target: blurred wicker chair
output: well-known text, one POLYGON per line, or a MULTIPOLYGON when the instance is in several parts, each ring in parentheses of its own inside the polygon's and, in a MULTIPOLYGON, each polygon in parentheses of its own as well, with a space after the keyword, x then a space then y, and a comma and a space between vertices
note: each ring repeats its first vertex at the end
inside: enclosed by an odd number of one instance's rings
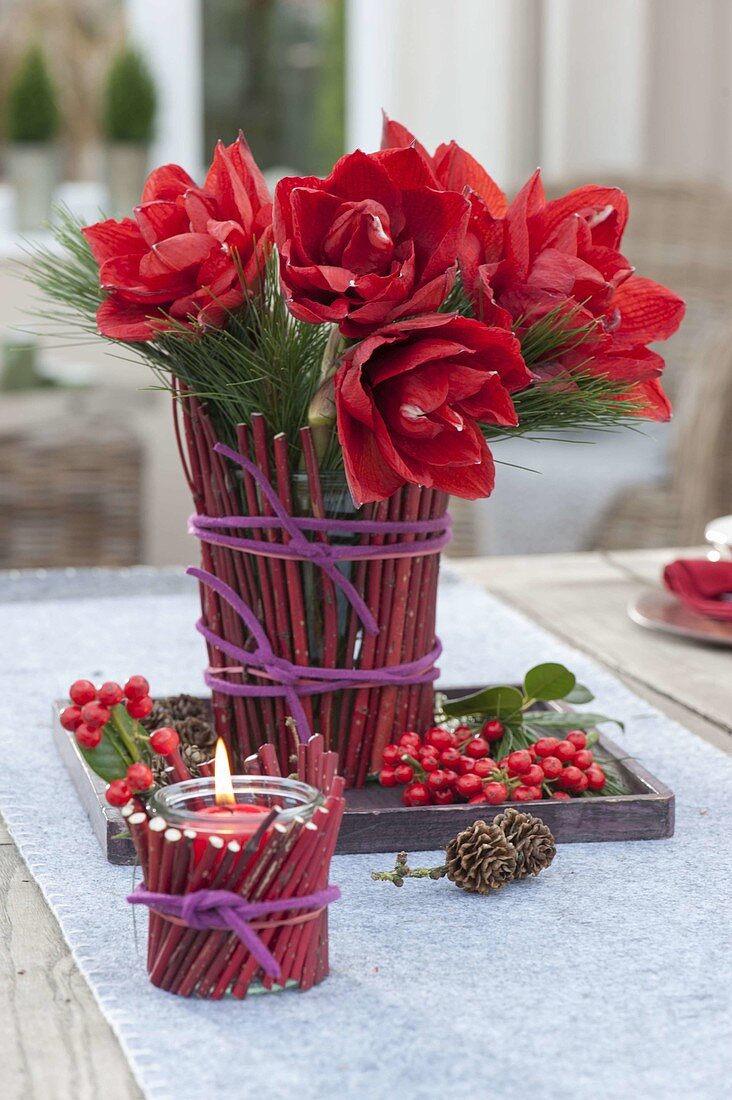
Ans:
POLYGON ((0 568, 29 568, 75 566, 123 566, 139 563, 141 548, 141 453, 139 443, 122 430, 105 423, 103 432, 99 432, 98 421, 79 421, 70 431, 68 423, 42 424, 21 432, 6 431, 0 438, 0 568))
POLYGON ((666 485, 639 485, 634 492, 624 491, 596 525, 589 549, 621 549, 694 544, 702 537, 705 522, 714 516, 732 511, 732 437, 728 427, 732 419, 732 331, 729 326, 732 315, 732 193, 714 185, 673 185, 639 181, 617 180, 629 196, 631 215, 622 248, 641 274, 675 289, 687 302, 687 314, 680 331, 660 348, 668 364, 663 382, 675 406, 672 429, 672 465, 666 485))

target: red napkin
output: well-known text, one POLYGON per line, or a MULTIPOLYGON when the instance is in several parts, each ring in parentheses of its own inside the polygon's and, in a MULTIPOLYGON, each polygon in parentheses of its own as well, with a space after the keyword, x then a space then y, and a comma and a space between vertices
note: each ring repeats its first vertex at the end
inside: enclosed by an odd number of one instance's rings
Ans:
POLYGON ((701 615, 720 620, 732 621, 732 561, 686 560, 675 560, 664 569, 664 581, 668 589, 672 592, 687 606, 701 615))

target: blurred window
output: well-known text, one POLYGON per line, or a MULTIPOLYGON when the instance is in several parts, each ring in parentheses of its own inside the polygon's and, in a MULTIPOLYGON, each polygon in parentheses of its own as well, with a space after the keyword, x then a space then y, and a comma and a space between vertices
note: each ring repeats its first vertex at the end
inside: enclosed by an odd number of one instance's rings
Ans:
POLYGON ((204 33, 204 114, 206 159, 218 138, 231 142, 241 127, 262 169, 284 167, 308 174, 325 174, 344 150, 344 0, 207 0, 203 7, 204 33))

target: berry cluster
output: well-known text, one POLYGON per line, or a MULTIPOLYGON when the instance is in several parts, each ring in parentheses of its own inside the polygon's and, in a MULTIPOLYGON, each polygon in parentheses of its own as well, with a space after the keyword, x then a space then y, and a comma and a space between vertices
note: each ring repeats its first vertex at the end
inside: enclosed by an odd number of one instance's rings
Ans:
POLYGON ((443 805, 459 802, 499 804, 507 801, 526 802, 549 798, 560 800, 589 791, 598 792, 605 786, 606 776, 588 748, 586 734, 579 730, 571 731, 564 740, 547 736, 498 760, 491 759, 491 743, 501 740, 506 731, 500 720, 490 720, 484 724, 479 735, 468 726, 460 726, 454 731, 435 726, 422 737, 414 732, 404 732, 396 744, 386 745, 383 754, 383 764, 378 776, 380 784, 387 787, 403 786, 402 799, 406 806, 443 805))
MULTIPOLYGON (((106 735, 117 751, 121 770, 125 770, 124 777, 113 778, 108 784, 105 793, 107 801, 113 806, 123 806, 136 795, 149 791, 155 781, 149 764, 151 751, 167 757, 177 755, 180 741, 177 731, 171 727, 161 727, 150 734, 138 723, 151 712, 153 705, 148 681, 141 674, 129 677, 123 688, 116 682, 107 682, 97 688, 89 680, 76 680, 69 689, 71 704, 63 709, 60 715, 61 726, 74 733, 79 745, 88 750, 96 750, 106 735), (131 729, 126 730, 120 720, 121 705, 133 721, 131 729)), ((101 771, 104 778, 109 777, 109 771, 101 771)))
POLYGON ((105 682, 98 690, 90 680, 76 680, 68 691, 72 703, 60 713, 60 722, 65 729, 73 731, 79 744, 86 749, 96 748, 102 740, 102 729, 110 721, 112 708, 123 702, 130 717, 137 720, 147 717, 153 705, 149 692, 149 683, 143 676, 135 675, 129 678, 123 688, 115 682, 105 682))

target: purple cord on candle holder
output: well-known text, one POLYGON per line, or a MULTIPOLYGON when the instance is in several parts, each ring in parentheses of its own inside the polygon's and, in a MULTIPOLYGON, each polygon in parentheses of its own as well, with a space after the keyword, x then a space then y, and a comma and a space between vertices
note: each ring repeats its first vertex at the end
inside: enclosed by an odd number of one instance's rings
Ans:
POLYGON ((251 901, 229 890, 200 890, 183 896, 152 892, 140 886, 126 900, 131 904, 142 904, 167 918, 197 930, 231 930, 246 946, 268 976, 276 980, 282 974, 277 961, 257 934, 257 930, 314 919, 326 906, 341 897, 338 886, 331 885, 321 890, 301 897, 251 901), (275 921, 263 921, 253 924, 256 918, 301 909, 309 910, 304 914, 275 921))
MULTIPOLYGON (((341 590, 370 635, 380 632, 370 608, 350 580, 337 568, 340 561, 411 557, 439 553, 450 540, 450 515, 427 520, 397 521, 344 520, 291 516, 263 471, 245 456, 220 443, 213 450, 240 465, 253 477, 274 512, 273 516, 237 516, 215 517, 194 514, 189 521, 189 532, 205 542, 263 556, 310 562, 320 568, 341 590), (310 541, 303 532, 308 531, 346 534, 431 535, 435 537, 377 546, 341 545, 310 541), (220 528, 280 529, 289 535, 289 543, 271 543, 221 533, 220 528)), ((213 574, 192 566, 187 572, 215 591, 241 618, 257 645, 253 651, 246 650, 219 636, 199 618, 196 628, 213 646, 240 662, 240 666, 206 670, 204 677, 208 686, 219 693, 247 697, 285 697, 303 743, 308 741, 312 733, 300 699, 304 696, 359 687, 408 686, 432 682, 440 673, 434 666, 442 650, 438 639, 429 652, 417 660, 375 669, 340 669, 298 665, 275 655, 266 631, 242 596, 213 574), (221 678, 221 673, 248 671, 276 682, 271 686, 231 683, 221 678)))

